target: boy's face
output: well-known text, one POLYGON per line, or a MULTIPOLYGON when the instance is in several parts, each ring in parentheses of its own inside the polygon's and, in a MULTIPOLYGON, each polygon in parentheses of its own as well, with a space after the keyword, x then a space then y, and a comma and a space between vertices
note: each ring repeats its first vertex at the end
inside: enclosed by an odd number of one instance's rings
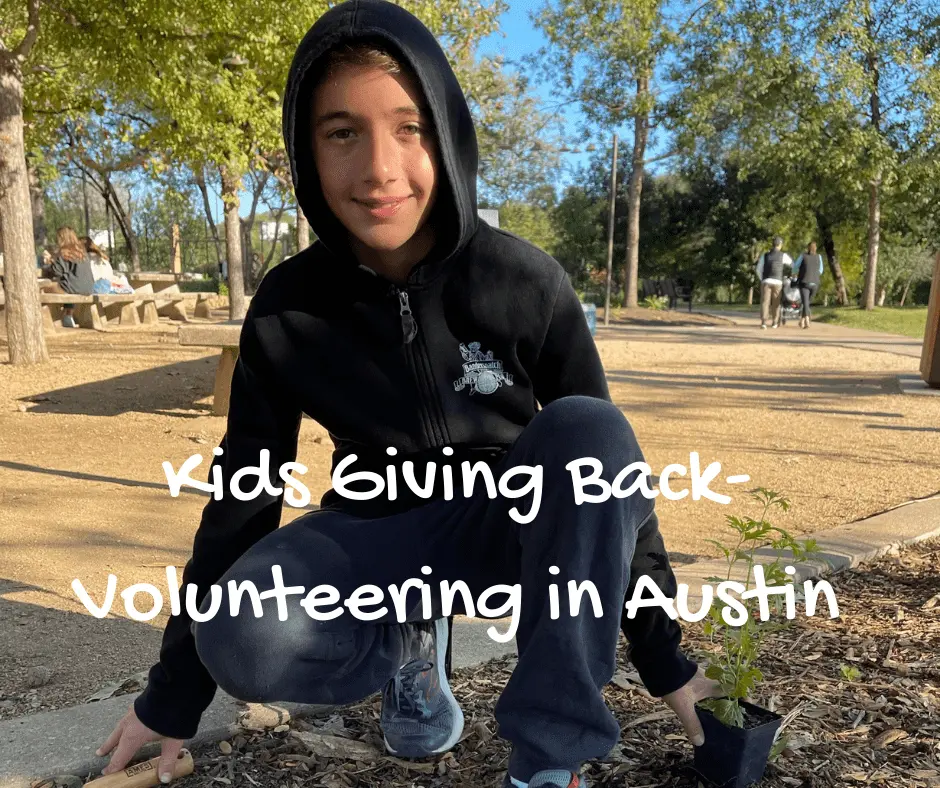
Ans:
POLYGON ((420 257, 430 249, 432 228, 426 223, 436 198, 438 152, 429 111, 420 88, 405 74, 389 74, 378 68, 349 66, 343 68, 319 85, 313 96, 311 112, 314 157, 325 199, 331 210, 357 241, 383 258, 420 257))

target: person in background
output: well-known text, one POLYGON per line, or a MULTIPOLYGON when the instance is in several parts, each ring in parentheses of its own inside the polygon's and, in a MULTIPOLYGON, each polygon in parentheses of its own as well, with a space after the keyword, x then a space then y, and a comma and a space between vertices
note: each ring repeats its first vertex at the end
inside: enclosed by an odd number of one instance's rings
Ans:
POLYGON ((801 327, 805 329, 809 328, 811 316, 811 301, 818 289, 823 271, 823 260, 821 255, 817 253, 817 246, 815 242, 810 242, 807 247, 807 251, 799 256, 793 265, 793 275, 796 279, 801 295, 802 304, 801 327))
MULTIPOLYGON (((94 293, 94 278, 90 260, 86 252, 85 247, 71 227, 64 226, 57 230, 57 245, 50 268, 50 274, 53 282, 43 288, 44 292, 63 294, 90 295, 94 293)), ((66 328, 78 328, 73 316, 74 304, 64 304, 62 326, 66 328)))
POLYGON ((779 324, 779 317, 784 271, 792 267, 792 260, 786 253, 782 251, 783 239, 778 235, 774 240, 772 250, 761 255, 756 264, 756 271, 758 278, 761 282, 761 329, 766 329, 768 321, 772 319, 772 328, 777 328, 779 324))
POLYGON ((115 274, 106 253, 96 245, 90 237, 86 236, 82 239, 87 253, 89 257, 95 281, 95 291, 103 294, 114 293, 134 293, 124 274, 115 274))

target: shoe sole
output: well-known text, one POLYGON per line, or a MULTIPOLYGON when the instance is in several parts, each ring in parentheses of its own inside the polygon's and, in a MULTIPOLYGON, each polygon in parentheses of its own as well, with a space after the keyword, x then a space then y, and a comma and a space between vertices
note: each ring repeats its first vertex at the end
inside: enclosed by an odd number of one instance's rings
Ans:
MULTIPOLYGON (((390 754, 403 757, 418 758, 441 754, 453 748, 459 740, 463 732, 465 719, 462 711, 451 690, 446 674, 446 667, 443 658, 435 658, 435 666, 438 671, 441 689, 450 705, 454 715, 455 723, 451 737, 442 745, 436 749, 429 751, 410 751, 393 749, 383 734, 384 745, 390 754)), ((443 618, 435 621, 437 648, 435 657, 447 653, 449 628, 447 619, 443 618)))

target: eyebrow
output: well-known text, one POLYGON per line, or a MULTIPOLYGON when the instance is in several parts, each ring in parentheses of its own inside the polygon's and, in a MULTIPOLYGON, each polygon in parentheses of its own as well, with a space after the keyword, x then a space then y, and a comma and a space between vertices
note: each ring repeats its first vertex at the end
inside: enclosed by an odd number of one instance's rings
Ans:
MULTIPOLYGON (((354 120, 359 119, 359 117, 345 110, 339 110, 319 115, 315 121, 314 128, 318 128, 324 124, 334 120, 342 119, 345 120, 354 120)), ((428 112, 427 106, 406 105, 398 107, 393 109, 390 114, 394 116, 425 116, 428 112)))

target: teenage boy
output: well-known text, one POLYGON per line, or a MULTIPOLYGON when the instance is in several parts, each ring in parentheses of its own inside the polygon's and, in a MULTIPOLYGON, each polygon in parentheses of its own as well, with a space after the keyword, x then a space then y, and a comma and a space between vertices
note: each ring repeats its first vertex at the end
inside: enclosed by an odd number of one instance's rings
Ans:
MULTIPOLYGON (((521 586, 517 666, 495 710, 501 733, 513 746, 504 786, 571 788, 582 785, 581 764, 608 753, 620 736, 601 691, 614 672, 620 627, 631 641, 633 661, 650 692, 674 709, 695 744, 704 740, 693 706, 717 687, 679 652, 680 628, 660 607, 644 607, 630 620, 623 607, 641 575, 649 575, 670 598, 677 589, 651 500, 638 494, 576 505, 568 462, 588 457, 600 461, 605 482, 643 458, 630 424, 611 401, 602 365, 575 292, 560 264, 537 247, 479 220, 476 211, 477 141, 466 99, 440 46, 425 26, 406 10, 384 0, 352 0, 328 10, 302 40, 290 70, 284 104, 284 133, 297 199, 319 240, 266 275, 244 320, 225 436, 215 459, 227 492, 233 475, 270 451, 271 487, 278 488, 277 468, 295 460, 301 415, 305 413, 327 428, 334 442, 333 470, 355 455, 351 471, 385 474, 391 464, 398 480, 412 467, 423 484, 428 461, 453 467, 482 462, 496 480, 516 466, 543 467, 543 483, 517 498, 490 492, 479 476, 471 497, 448 495, 439 473, 428 500, 404 485, 393 495, 361 500, 330 489, 318 510, 278 529, 281 498, 268 491, 248 502, 225 495, 207 504, 182 581, 198 585, 202 615, 213 609, 209 586, 251 581, 261 593, 276 588, 272 567, 279 566, 285 587, 332 586, 345 601, 364 585, 400 587, 409 578, 466 583, 474 600, 493 585, 521 586), (568 616, 567 581, 595 583, 603 615, 596 617, 586 596, 581 614, 568 616), (551 619, 549 584, 562 588, 562 616, 551 619)), ((171 618, 147 687, 98 753, 114 752, 106 773, 122 769, 144 742, 162 738, 162 774, 196 727, 217 686, 245 701, 347 704, 382 690, 381 725, 389 752, 409 758, 447 752, 460 738, 464 721, 443 669, 449 631, 438 592, 428 620, 417 589, 411 589, 402 624, 392 606, 367 623, 340 608, 331 620, 316 620, 298 595, 287 597, 285 621, 269 599, 258 618, 247 599, 233 618, 226 602, 217 614, 193 624, 186 613, 171 618)), ((320 609, 337 605, 320 594, 320 609)), ((367 493, 372 481, 349 487, 367 493)), ((627 491, 638 472, 620 481, 627 491)))

